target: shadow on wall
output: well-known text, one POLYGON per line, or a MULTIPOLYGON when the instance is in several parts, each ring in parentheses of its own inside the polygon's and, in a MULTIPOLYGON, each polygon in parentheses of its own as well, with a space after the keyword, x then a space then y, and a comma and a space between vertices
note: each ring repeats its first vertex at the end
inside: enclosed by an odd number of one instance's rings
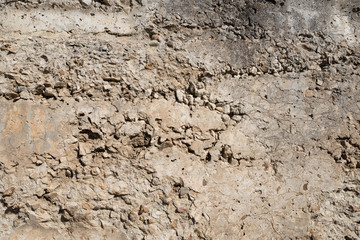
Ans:
POLYGON ((330 36, 336 41, 341 41, 345 40, 355 45, 357 36, 359 35, 360 23, 359 9, 357 0, 344 0, 340 1, 330 0, 242 0, 235 1, 231 0, 210 0, 198 1, 194 0, 176 1, 167 0, 166 9, 170 14, 176 13, 182 17, 184 22, 188 22, 201 27, 206 27, 213 28, 225 25, 228 28, 234 28, 234 31, 244 38, 256 39, 262 37, 264 31, 272 31, 273 33, 282 35, 303 33, 307 31, 314 32, 321 31, 325 34, 330 36))

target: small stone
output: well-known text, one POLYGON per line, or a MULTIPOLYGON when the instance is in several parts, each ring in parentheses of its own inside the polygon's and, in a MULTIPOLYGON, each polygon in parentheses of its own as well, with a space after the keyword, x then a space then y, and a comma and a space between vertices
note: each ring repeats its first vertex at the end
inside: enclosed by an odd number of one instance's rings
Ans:
POLYGON ((205 235, 199 230, 197 228, 195 231, 200 239, 206 239, 205 235))
POLYGON ((155 47, 159 46, 159 42, 155 40, 152 41, 148 44, 153 47, 155 47))
POLYGON ((56 97, 56 94, 54 90, 49 88, 45 89, 45 91, 43 92, 43 96, 48 97, 46 98, 56 97))
POLYGON ((60 185, 60 183, 56 182, 51 182, 49 186, 46 188, 47 192, 52 192, 57 189, 60 185))
POLYGON ((47 80, 46 81, 43 85, 47 88, 52 87, 52 83, 47 80))
POLYGON ((309 98, 313 96, 314 95, 312 90, 306 90, 305 93, 305 97, 309 98))
POLYGON ((92 155, 85 155, 87 156, 82 156, 80 160, 80 161, 83 166, 87 166, 91 165, 92 161, 93 163, 93 159, 92 155))
POLYGON ((72 216, 74 216, 77 211, 79 207, 77 202, 67 202, 64 209, 66 209, 67 212, 72 216))
POLYGON ((127 121, 131 121, 132 122, 137 121, 138 117, 136 112, 132 111, 128 112, 127 112, 125 116, 127 121))
POLYGON ((93 209, 93 205, 89 203, 84 203, 82 206, 83 209, 88 210, 92 210, 93 209))
POLYGON ((36 213, 31 213, 30 219, 33 221, 40 222, 48 222, 52 220, 52 218, 50 214, 46 211, 43 209, 38 210, 36 213))
POLYGON ((54 88, 64 88, 66 85, 66 83, 64 82, 56 82, 54 86, 54 88))
POLYGON ((199 156, 202 158, 205 158, 206 154, 206 152, 204 150, 204 146, 205 148, 204 144, 205 144, 204 142, 199 140, 195 140, 190 146, 189 149, 190 151, 199 156))
POLYGON ((189 193, 190 189, 187 187, 181 187, 179 191, 179 195, 180 197, 184 197, 185 195, 189 193))
POLYGON ((217 107, 214 109, 220 112, 223 112, 223 108, 221 107, 217 107))
POLYGON ((59 161, 61 162, 59 163, 67 163, 68 161, 67 162, 67 157, 65 156, 61 157, 60 157, 59 161))
POLYGON ((215 104, 216 102, 216 98, 214 93, 210 93, 209 100, 211 103, 215 104))
POLYGON ((145 213, 149 212, 149 210, 146 206, 142 205, 141 204, 138 214, 139 215, 143 214, 141 213, 145 213))
POLYGON ((168 139, 166 137, 162 137, 162 135, 159 139, 159 143, 163 143, 168 139))
POLYGON ((35 211, 41 206, 39 202, 33 201, 35 202, 31 202, 27 204, 31 207, 31 208, 34 212, 35 211))
POLYGON ((5 197, 6 196, 11 196, 15 191, 15 187, 11 187, 9 188, 3 192, 3 196, 5 197))
POLYGON ((79 154, 80 156, 84 156, 92 152, 91 151, 91 150, 89 145, 85 143, 81 142, 79 144, 78 151, 79 149, 79 154))
POLYGON ((122 78, 112 77, 104 76, 101 78, 105 81, 112 82, 121 82, 122 80, 122 78))
POLYGON ((11 46, 7 49, 9 54, 16 54, 17 50, 15 46, 11 46))
POLYGON ((146 97, 152 96, 151 95, 152 93, 152 89, 150 88, 148 89, 146 89, 145 92, 146 97))
POLYGON ((296 151, 299 152, 304 152, 305 151, 303 147, 304 146, 296 146, 296 151))
POLYGON ((196 85, 197 89, 205 89, 205 84, 202 82, 198 82, 196 85))
POLYGON ((257 73, 257 68, 256 67, 252 67, 249 69, 249 73, 255 76, 257 73))
POLYGON ((190 94, 195 95, 196 91, 197 91, 196 87, 194 83, 190 82, 189 84, 188 91, 190 94))
POLYGON ((196 97, 200 97, 205 96, 209 93, 204 89, 198 89, 200 90, 196 90, 195 95, 196 97))
POLYGON ((150 234, 155 234, 156 232, 154 228, 150 226, 147 228, 147 232, 150 234))
POLYGON ((156 34, 154 34, 153 36, 152 34, 152 38, 151 36, 152 40, 157 40, 155 41, 161 42, 162 39, 161 39, 160 35, 156 34))
POLYGON ((45 198, 51 202, 55 202, 58 198, 59 197, 58 193, 54 192, 52 192, 50 193, 45 195, 45 198))
POLYGON ((230 116, 226 114, 223 114, 222 116, 222 120, 225 122, 227 122, 231 120, 230 116))
POLYGON ((196 97, 198 98, 195 98, 195 103, 198 105, 202 106, 204 103, 204 102, 200 97, 196 97))
POLYGON ((268 66, 264 65, 263 64, 260 68, 263 73, 267 73, 268 71, 268 66))
POLYGON ((232 160, 233 154, 230 146, 228 145, 224 145, 221 154, 222 152, 222 157, 229 162, 232 160))
POLYGON ((155 177, 153 178, 151 183, 155 186, 157 186, 161 184, 161 182, 159 178, 157 177, 155 177))
POLYGON ((174 42, 172 41, 168 41, 167 44, 168 47, 173 48, 174 46, 174 42))
POLYGON ((319 79, 316 79, 316 84, 319 86, 323 85, 323 80, 319 79))
POLYGON ((138 215, 133 211, 131 211, 131 212, 128 217, 129 217, 129 220, 132 221, 136 221, 138 219, 138 215))
POLYGON ((45 89, 44 85, 40 84, 38 85, 34 88, 33 94, 34 92, 35 95, 39 95, 43 94, 43 93, 45 89))
POLYGON ((109 217, 115 219, 119 219, 120 218, 120 214, 116 212, 112 211, 111 210, 109 217))
POLYGON ((78 142, 78 139, 77 138, 72 136, 72 137, 63 141, 67 144, 74 144, 78 142))
POLYGON ((11 207, 15 206, 17 202, 15 198, 12 196, 8 196, 3 198, 3 204, 4 202, 6 206, 11 207))
POLYGON ((6 168, 4 169, 5 173, 10 174, 17 172, 16 171, 16 169, 14 168, 6 168))
POLYGON ((80 3, 86 6, 90 6, 93 0, 80 0, 80 3))
POLYGON ((174 229, 176 229, 177 225, 177 221, 175 221, 177 220, 173 221, 170 223, 170 227, 174 229))
POLYGON ((209 159, 207 160, 215 161, 219 160, 220 156, 220 151, 216 149, 213 149, 209 151, 208 153, 208 157, 209 159))
POLYGON ((148 218, 148 224, 154 224, 155 222, 156 221, 150 218, 149 220, 148 218))
POLYGON ((18 73, 8 72, 9 73, 4 73, 4 76, 7 78, 14 80, 18 82, 20 81, 20 75, 19 77, 18 73))
POLYGON ((214 103, 209 102, 208 105, 209 109, 211 110, 215 110, 216 106, 214 103))
POLYGON ((110 91, 112 88, 112 86, 107 84, 103 86, 103 90, 106 91, 110 91))
POLYGON ((312 70, 321 71, 321 67, 318 65, 314 63, 309 63, 307 67, 308 67, 309 70, 312 70))
POLYGON ((151 216, 155 219, 159 219, 161 216, 162 215, 163 215, 161 211, 154 211, 156 212, 152 212, 151 216))
POLYGON ((24 90, 26 91, 21 91, 20 94, 20 98, 24 99, 25 100, 31 99, 32 97, 30 93, 28 92, 30 91, 24 90))
POLYGON ((335 74, 337 73, 337 69, 335 67, 331 66, 329 68, 330 73, 335 74))
POLYGON ((306 50, 310 51, 314 51, 315 47, 314 47, 311 45, 307 44, 303 44, 302 47, 306 50))
POLYGON ((35 163, 35 165, 39 166, 43 164, 44 163, 40 160, 37 160, 35 163))
POLYGON ((118 196, 122 196, 129 195, 130 193, 129 188, 127 183, 122 181, 120 181, 115 184, 111 185, 111 186, 108 192, 112 195, 118 196))
POLYGON ((98 176, 101 172, 99 167, 94 167, 96 168, 91 169, 90 173, 91 171, 91 175, 96 176, 98 176))
POLYGON ((89 97, 95 96, 94 95, 94 93, 93 89, 88 89, 90 90, 86 91, 86 95, 89 97))
POLYGON ((162 200, 163 204, 168 205, 174 200, 170 197, 166 197, 162 198, 162 200))
POLYGON ((105 5, 110 6, 113 4, 112 1, 113 0, 99 0, 96 2, 100 2, 100 3, 105 5))
POLYGON ((176 212, 179 213, 187 213, 188 211, 188 209, 180 207, 178 207, 177 209, 176 207, 176 212))
POLYGON ((178 101, 178 102, 183 103, 184 101, 184 96, 185 96, 183 92, 179 89, 177 89, 176 92, 176 97, 178 101))
POLYGON ((18 93, 10 91, 10 92, 5 93, 5 98, 8 100, 12 100, 20 98, 20 95, 18 93))
POLYGON ((223 113, 226 114, 230 114, 230 109, 231 111, 230 105, 225 105, 223 108, 223 113))
POLYGON ((78 102, 82 102, 83 100, 84 99, 80 96, 76 96, 78 97, 75 97, 75 100, 78 102))
POLYGON ((123 125, 121 127, 118 132, 120 133, 118 134, 125 135, 131 137, 133 137, 139 135, 143 130, 145 126, 146 125, 144 121, 137 121, 139 122, 131 123, 126 123, 123 125))
POLYGON ((73 197, 73 193, 71 192, 69 192, 66 197, 68 198, 66 199, 72 199, 73 197))
POLYGON ((207 213, 203 212, 203 215, 205 219, 209 222, 210 220, 210 218, 207 213))
POLYGON ((159 95, 156 91, 153 96, 154 96, 155 99, 158 99, 159 97, 159 95))
POLYGON ((232 121, 233 120, 237 122, 240 122, 242 119, 243 118, 239 115, 235 115, 232 117, 232 121))

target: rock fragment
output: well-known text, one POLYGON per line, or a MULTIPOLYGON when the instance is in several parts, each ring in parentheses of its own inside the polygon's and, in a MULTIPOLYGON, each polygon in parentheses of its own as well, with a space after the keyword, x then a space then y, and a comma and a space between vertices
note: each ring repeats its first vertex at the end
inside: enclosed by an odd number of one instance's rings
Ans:
POLYGON ((10 91, 9 91, 4 94, 4 95, 7 100, 15 100, 20 98, 20 95, 18 93, 10 91))
POLYGON ((177 89, 176 92, 176 97, 178 101, 178 102, 183 103, 184 102, 184 98, 185 96, 183 92, 179 89, 177 89))
POLYGON ((12 196, 10 195, 14 194, 15 190, 15 187, 11 187, 7 189, 3 192, 2 196, 3 194, 3 197, 12 196))

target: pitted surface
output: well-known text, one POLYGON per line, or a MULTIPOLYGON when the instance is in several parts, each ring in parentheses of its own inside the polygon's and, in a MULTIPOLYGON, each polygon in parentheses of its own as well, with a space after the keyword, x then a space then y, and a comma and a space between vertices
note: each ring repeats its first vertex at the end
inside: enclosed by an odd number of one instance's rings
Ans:
POLYGON ((143 0, 17 1, 0 0, 0 200, 0 239, 264 239, 359 239, 359 192, 360 145, 359 8, 356 1, 260 1, 250 0, 228 1, 147 1, 143 0))

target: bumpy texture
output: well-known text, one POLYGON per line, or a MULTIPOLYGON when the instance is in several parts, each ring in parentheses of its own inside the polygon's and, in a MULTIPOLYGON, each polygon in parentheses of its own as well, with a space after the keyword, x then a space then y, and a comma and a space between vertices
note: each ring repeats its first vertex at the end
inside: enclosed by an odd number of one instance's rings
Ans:
POLYGON ((358 0, 185 0, 181 1, 163 0, 156 1, 144 0, 0 0, 0 240, 32 239, 161 239, 360 239, 360 49, 359 45, 360 23, 360 9, 358 0))

